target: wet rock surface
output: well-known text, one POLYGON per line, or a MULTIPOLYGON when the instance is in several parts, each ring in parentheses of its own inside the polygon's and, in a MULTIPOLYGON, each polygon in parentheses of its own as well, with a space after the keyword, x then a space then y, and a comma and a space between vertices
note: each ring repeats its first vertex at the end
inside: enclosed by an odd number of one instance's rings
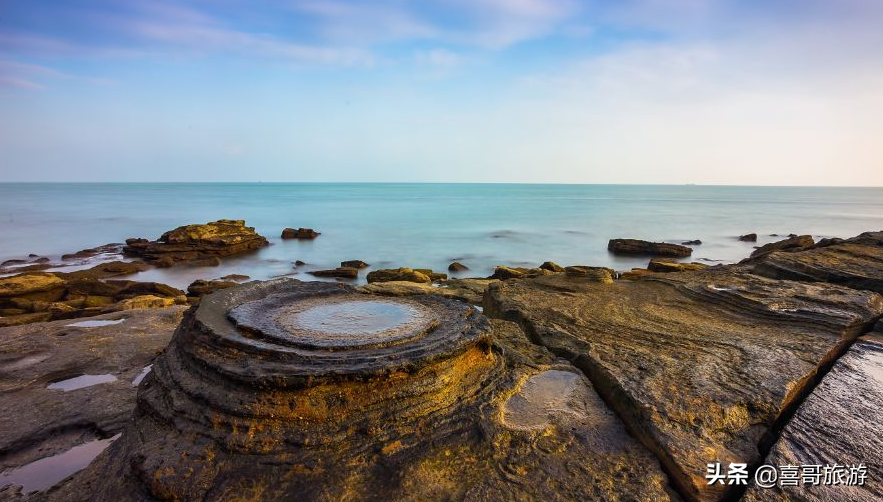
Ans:
POLYGON ((747 502, 772 501, 816 502, 840 500, 867 502, 883 500, 883 433, 883 332, 861 337, 835 365, 803 403, 786 426, 764 463, 775 466, 839 466, 843 467, 833 479, 841 481, 849 477, 849 466, 865 465, 867 477, 862 486, 824 485, 824 470, 818 485, 777 486, 762 489, 755 485, 751 486, 743 499, 747 502))
POLYGON ((799 236, 793 235, 786 239, 767 244, 760 247, 750 254, 750 258, 755 259, 776 251, 785 252, 794 252, 812 248, 815 244, 813 238, 808 235, 799 236))
POLYGON ((635 239, 611 239, 608 244, 608 250, 614 254, 675 257, 685 257, 692 255, 692 249, 686 246, 676 244, 652 242, 635 239))
POLYGON ((171 266, 177 263, 209 259, 233 255, 258 249, 269 244, 263 236, 256 233, 252 227, 246 227, 244 220, 219 220, 214 222, 182 226, 165 233, 155 241, 140 238, 127 240, 123 251, 124 255, 137 257, 156 266, 171 266))
POLYGON ((531 342, 513 322, 490 321, 469 305, 435 296, 387 297, 365 294, 341 284, 279 280, 218 291, 204 297, 199 307, 188 312, 169 346, 140 386, 135 414, 122 436, 85 470, 41 497, 50 500, 484 500, 669 500, 665 476, 649 451, 629 436, 582 375, 531 342))
POLYGON ((868 232, 854 238, 821 244, 811 249, 794 252, 771 252, 748 262, 753 264, 755 273, 772 278, 828 282, 860 289, 865 289, 883 293, 883 232, 868 232))
POLYGON ((883 299, 878 294, 829 285, 768 280, 733 267, 671 274, 650 274, 635 281, 592 282, 576 277, 557 275, 494 284, 489 288, 483 305, 490 316, 518 322, 532 339, 573 362, 589 376, 601 396, 618 412, 634 435, 658 455, 682 496, 690 500, 718 500, 733 495, 726 486, 708 486, 705 477, 707 462, 743 462, 753 465, 762 460, 762 451, 774 438, 772 431, 812 385, 820 369, 837 358, 853 338, 865 332, 883 312, 883 299))
POLYGON ((184 311, 182 306, 167 309, 133 311, 96 317, 86 326, 66 320, 12 327, 0 328, 0 397, 4 410, 0 415, 0 471, 63 452, 79 444, 98 438, 106 438, 119 433, 130 419, 135 402, 136 388, 131 382, 166 346, 184 311), (104 383, 79 387, 90 382, 83 381, 82 375, 92 375, 104 383), (68 385, 58 384, 78 379, 68 385))

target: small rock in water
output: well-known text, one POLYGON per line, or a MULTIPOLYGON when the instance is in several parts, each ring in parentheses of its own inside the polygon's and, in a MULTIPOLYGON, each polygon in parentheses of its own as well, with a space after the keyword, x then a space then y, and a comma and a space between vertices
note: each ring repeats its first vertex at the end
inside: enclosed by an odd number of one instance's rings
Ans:
POLYGON ((354 268, 359 269, 366 268, 371 265, 361 260, 350 260, 341 262, 340 266, 343 267, 354 268))
POLYGON ((308 273, 317 277, 331 277, 353 279, 358 276, 358 269, 350 267, 338 267, 334 269, 309 271, 308 273))
POLYGON ((395 269, 381 269, 370 272, 367 276, 367 283, 380 282, 401 281, 421 283, 428 283, 432 281, 431 277, 418 271, 405 267, 395 269))
POLYGON ((748 234, 742 235, 737 239, 744 242, 756 242, 757 240, 757 234, 755 233, 750 233, 748 234))
POLYGON ((465 265, 459 262, 455 261, 456 262, 452 262, 448 267, 449 272, 460 272, 465 271, 470 269, 465 265))
POLYGON ((608 250, 616 254, 656 256, 685 257, 692 255, 692 249, 686 246, 668 243, 662 243, 633 239, 611 239, 608 244, 608 250))
POLYGON ((304 228, 302 227, 297 229, 289 228, 283 229, 281 236, 282 239, 312 239, 316 238, 320 234, 314 230, 310 228, 304 228))
POLYGON ((702 243, 702 241, 698 239, 694 239, 696 240, 691 240, 683 242, 682 241, 682 245, 701 245, 702 243))

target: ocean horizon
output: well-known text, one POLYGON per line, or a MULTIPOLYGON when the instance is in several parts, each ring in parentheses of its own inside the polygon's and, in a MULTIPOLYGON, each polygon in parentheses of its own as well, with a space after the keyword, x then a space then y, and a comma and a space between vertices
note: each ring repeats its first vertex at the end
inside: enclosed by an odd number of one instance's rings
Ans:
POLYGON ((569 265, 607 266, 620 270, 646 266, 647 258, 618 257, 606 252, 609 238, 633 238, 678 243, 701 239, 690 260, 711 264, 738 262, 758 246, 794 233, 825 237, 845 237, 883 228, 883 187, 784 187, 668 185, 393 183, 189 183, 49 183, 0 183, 0 261, 21 258, 31 253, 56 259, 61 255, 133 237, 157 238, 164 232, 182 225, 222 219, 243 219, 273 244, 252 254, 225 259, 220 267, 155 269, 139 274, 139 280, 154 280, 182 287, 199 278, 210 279, 237 272, 259 280, 288 275, 313 281, 306 271, 337 266, 341 261, 359 259, 379 268, 404 266, 445 270, 450 262, 459 261, 471 268, 459 276, 488 276, 496 265, 535 266, 547 260, 569 265), (313 241, 283 241, 279 236, 284 227, 309 227, 323 234, 313 241), (740 242, 738 235, 758 233, 758 243, 740 242), (308 265, 295 269, 293 263, 299 259, 308 265))

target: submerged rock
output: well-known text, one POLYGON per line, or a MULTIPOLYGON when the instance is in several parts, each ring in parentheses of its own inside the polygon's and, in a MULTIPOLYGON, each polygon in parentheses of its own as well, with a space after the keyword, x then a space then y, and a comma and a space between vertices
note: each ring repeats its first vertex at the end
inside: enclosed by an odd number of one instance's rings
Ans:
POLYGON ((47 500, 165 501, 390 500, 618 500, 669 501, 666 480, 653 456, 630 436, 580 373, 529 342, 514 323, 489 320, 467 304, 432 296, 392 298, 361 294, 346 285, 279 280, 215 292, 187 313, 169 345, 140 386, 134 415, 122 436, 88 468, 48 494, 47 500))
POLYGON ((616 254, 655 256, 684 257, 692 255, 692 249, 688 247, 681 245, 666 243, 656 243, 642 240, 632 239, 611 239, 608 244, 608 250, 616 254))
POLYGON ((246 227, 244 220, 219 220, 214 222, 182 226, 165 233, 156 242, 145 239, 128 239, 123 250, 124 255, 138 257, 157 266, 170 266, 180 262, 209 259, 233 255, 258 249, 269 244, 264 237, 256 233, 252 227, 246 227))
POLYGON ((406 267, 395 269, 379 269, 368 273, 366 278, 368 283, 380 282, 401 281, 420 283, 429 283, 432 279, 427 275, 423 273, 406 267))
POLYGON ((320 234, 314 230, 310 228, 304 228, 303 227, 296 229, 290 228, 286 228, 282 230, 281 237, 283 239, 312 239, 316 238, 320 234))
POLYGON ((834 286, 770 280, 730 267, 672 274, 649 274, 639 280, 598 284, 560 275, 491 284, 484 300, 486 314, 520 323, 535 341, 572 361, 588 375, 601 395, 646 445, 658 455, 682 497, 695 501, 719 500, 733 495, 732 486, 706 485, 706 464, 710 462, 755 464, 762 459, 759 445, 768 444, 775 428, 810 387, 820 368, 835 358, 883 313, 883 298, 874 293, 834 286))
POLYGON ((826 282, 883 293, 883 232, 868 232, 853 238, 796 252, 773 251, 753 260, 748 260, 752 265, 755 273, 772 278, 826 282))

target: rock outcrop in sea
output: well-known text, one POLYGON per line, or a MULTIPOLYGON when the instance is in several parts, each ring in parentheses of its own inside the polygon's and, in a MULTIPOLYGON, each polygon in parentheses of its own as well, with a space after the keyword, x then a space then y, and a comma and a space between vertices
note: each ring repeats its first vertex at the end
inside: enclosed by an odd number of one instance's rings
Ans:
POLYGON ((255 232, 254 228, 245 226, 244 220, 228 220, 224 219, 204 224, 185 225, 165 233, 155 241, 142 238, 126 239, 126 245, 122 250, 124 255, 139 258, 155 266, 166 267, 182 262, 213 259, 255 250, 268 245, 267 239, 255 232))
POLYGON ((659 242, 652 242, 635 239, 611 239, 608 244, 608 250, 615 254, 650 256, 681 257, 686 257, 692 255, 692 248, 682 245, 659 242))

